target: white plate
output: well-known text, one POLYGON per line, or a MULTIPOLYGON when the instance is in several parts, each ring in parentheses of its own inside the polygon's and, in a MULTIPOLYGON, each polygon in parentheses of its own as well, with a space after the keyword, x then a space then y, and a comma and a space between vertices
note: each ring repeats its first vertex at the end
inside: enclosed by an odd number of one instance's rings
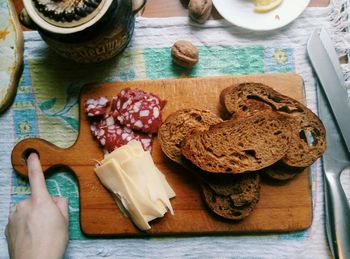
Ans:
POLYGON ((298 17, 305 9, 309 5, 310 0, 285 0, 275 9, 269 12, 265 13, 258 13, 254 11, 254 5, 252 0, 212 0, 218 12, 228 21, 240 27, 256 31, 265 31, 277 29, 287 25, 298 17))

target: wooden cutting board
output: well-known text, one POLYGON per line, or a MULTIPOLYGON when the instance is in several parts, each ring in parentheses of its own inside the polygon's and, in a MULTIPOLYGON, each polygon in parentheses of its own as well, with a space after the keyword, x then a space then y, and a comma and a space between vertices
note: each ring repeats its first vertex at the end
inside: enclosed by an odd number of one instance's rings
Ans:
POLYGON ((194 234, 273 232, 283 232, 301 230, 309 227, 312 220, 312 210, 309 169, 300 174, 294 179, 285 184, 273 184, 265 180, 262 184, 260 201, 252 214, 247 218, 239 222, 234 222, 222 219, 216 216, 207 209, 201 198, 199 187, 193 175, 185 169, 169 160, 162 152, 157 139, 154 141, 152 155, 157 166, 166 176, 177 195, 171 202, 175 211, 175 215, 166 214, 164 218, 158 219, 151 223, 152 229, 146 233, 141 232, 132 224, 130 220, 122 215, 109 192, 102 186, 94 172, 95 160, 101 160, 103 156, 102 150, 90 132, 89 125, 84 109, 84 102, 89 98, 104 96, 111 98, 119 93, 124 87, 139 88, 156 94, 168 101, 162 113, 164 119, 171 113, 182 108, 191 107, 208 109, 221 116, 223 111, 219 103, 219 92, 234 83, 239 83, 247 81, 260 82, 268 85, 282 93, 304 102, 304 90, 302 78, 295 74, 287 73, 254 75, 201 78, 191 78, 150 81, 137 81, 106 83, 88 85, 83 88, 80 99, 80 131, 76 142, 72 147, 65 149, 59 148, 50 143, 40 139, 30 139, 24 140, 17 144, 12 153, 12 164, 16 171, 22 175, 26 175, 26 168, 23 157, 28 150, 34 149, 39 153, 43 167, 46 172, 59 166, 69 167, 76 176, 79 183, 80 199, 80 218, 82 231, 88 235, 106 235, 129 236, 153 235, 194 234))

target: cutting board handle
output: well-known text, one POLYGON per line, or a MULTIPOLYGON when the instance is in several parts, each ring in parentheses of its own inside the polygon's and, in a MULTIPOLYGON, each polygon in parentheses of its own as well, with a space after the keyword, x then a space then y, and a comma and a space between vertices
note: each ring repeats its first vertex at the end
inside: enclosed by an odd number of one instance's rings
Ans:
POLYGON ((48 171, 54 167, 63 166, 65 165, 65 157, 69 156, 70 150, 68 149, 62 149, 47 141, 39 138, 29 138, 23 140, 16 144, 16 145, 12 151, 11 158, 12 166, 19 174, 23 176, 27 176, 28 172, 27 173, 26 159, 31 152, 35 152, 39 155, 42 166, 44 172, 48 171))

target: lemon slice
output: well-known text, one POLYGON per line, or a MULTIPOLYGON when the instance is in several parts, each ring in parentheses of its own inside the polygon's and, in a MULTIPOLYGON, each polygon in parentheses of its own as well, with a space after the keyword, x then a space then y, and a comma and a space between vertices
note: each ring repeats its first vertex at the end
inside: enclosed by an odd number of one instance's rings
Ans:
POLYGON ((283 0, 253 0, 255 6, 253 11, 261 13, 268 12, 274 9, 280 5, 281 4, 283 0))

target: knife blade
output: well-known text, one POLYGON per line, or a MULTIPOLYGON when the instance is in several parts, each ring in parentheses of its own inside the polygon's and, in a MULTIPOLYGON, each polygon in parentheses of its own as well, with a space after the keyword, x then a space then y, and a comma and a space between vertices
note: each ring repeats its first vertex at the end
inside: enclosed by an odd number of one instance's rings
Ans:
POLYGON ((334 68, 335 68, 336 72, 341 84, 344 85, 345 85, 345 81, 342 70, 340 64, 338 55, 335 49, 335 47, 328 33, 324 27, 323 27, 320 32, 319 36, 326 51, 332 63, 334 68))
MULTIPOLYGON (((350 211, 349 204, 340 182, 340 174, 345 171, 350 172, 350 166, 346 167, 350 162, 347 150, 335 119, 334 114, 329 107, 331 107, 326 97, 322 87, 318 87, 317 92, 319 112, 320 117, 326 127, 328 148, 323 156, 325 196, 325 221, 328 244, 334 258, 350 258, 350 211)), ((343 77, 338 58, 333 45, 326 31, 322 28, 320 36, 312 34, 311 39, 317 39, 308 42, 308 52, 311 61, 315 56, 310 55, 311 50, 314 46, 315 42, 322 45, 324 51, 322 55, 327 55, 332 67, 333 75, 339 82, 339 86, 335 84, 332 86, 340 88, 342 83, 345 82, 343 77)), ((313 60, 312 63, 319 62, 318 60, 313 60)), ((319 71, 315 70, 318 76, 319 71)))
POLYGON ((347 148, 347 151, 350 155, 350 121, 348 117, 350 113, 350 106, 347 92, 345 88, 342 84, 334 67, 332 61, 327 52, 319 36, 317 31, 314 31, 308 41, 307 46, 307 50, 312 65, 316 73, 320 83, 326 95, 331 108, 344 140, 347 148))
MULTIPOLYGON (((337 167, 340 170, 350 163, 350 157, 348 156, 346 148, 344 147, 344 143, 338 128, 338 125, 336 125, 334 116, 329 108, 328 109, 329 104, 324 92, 323 89, 319 89, 320 85, 318 82, 317 87, 317 96, 319 101, 318 108, 319 114, 327 130, 327 140, 331 140, 332 146, 328 146, 328 151, 326 157, 330 153, 334 159, 327 161, 329 163, 324 163, 325 170, 330 169, 337 167), (336 159, 335 163, 331 162, 336 159)), ((337 74, 338 78, 342 85, 345 85, 345 81, 337 53, 336 53, 334 45, 328 33, 325 28, 322 28, 320 32, 319 37, 326 51, 337 74)))

